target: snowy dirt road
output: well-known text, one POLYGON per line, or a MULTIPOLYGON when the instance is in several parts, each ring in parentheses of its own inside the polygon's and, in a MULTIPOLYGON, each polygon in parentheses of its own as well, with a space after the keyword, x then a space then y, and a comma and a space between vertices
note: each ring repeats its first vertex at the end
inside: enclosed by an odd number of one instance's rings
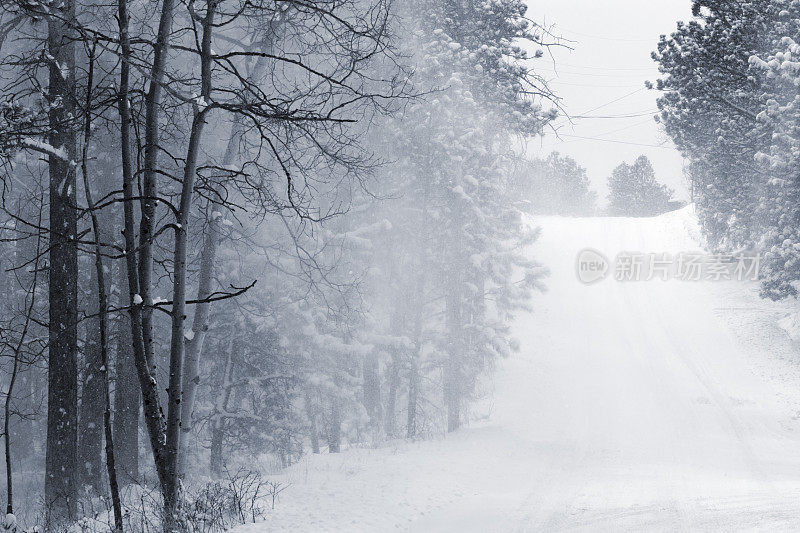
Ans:
POLYGON ((618 251, 673 252, 697 250, 696 231, 687 210, 651 219, 540 219, 543 235, 531 252, 551 270, 547 293, 536 297, 533 312, 519 316, 515 327, 522 351, 501 364, 496 375, 490 417, 442 440, 308 458, 284 475, 291 486, 266 524, 248 526, 240 531, 663 531, 800 530, 800 428, 796 349, 774 324, 783 309, 757 300, 754 286, 735 282, 642 281, 625 283, 607 279, 590 287, 579 282, 574 271, 577 251, 590 246, 613 258, 618 251), (749 340, 758 331, 760 340, 749 340))

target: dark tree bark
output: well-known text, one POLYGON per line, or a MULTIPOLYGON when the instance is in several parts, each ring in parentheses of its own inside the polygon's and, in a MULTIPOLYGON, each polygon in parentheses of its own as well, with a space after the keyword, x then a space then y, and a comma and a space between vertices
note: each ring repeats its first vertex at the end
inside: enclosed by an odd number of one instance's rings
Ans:
POLYGON ((103 415, 105 408, 103 377, 104 373, 101 348, 99 309, 98 305, 97 274, 93 268, 90 275, 91 287, 89 293, 89 304, 86 311, 91 318, 85 321, 86 331, 84 357, 84 378, 81 393, 81 409, 79 423, 78 469, 81 486, 90 486, 95 494, 100 494, 103 488, 103 471, 102 454, 103 432, 103 415))
MULTIPOLYGON (((101 229, 100 218, 96 210, 88 175, 88 149, 91 132, 91 111, 92 107, 95 51, 95 43, 90 50, 87 82, 83 144, 81 164, 85 197, 88 211, 91 219, 94 244, 94 253, 95 273, 93 277, 96 284, 97 304, 97 322, 90 324, 97 327, 97 350, 99 354, 99 366, 92 377, 100 383, 100 396, 98 404, 102 405, 101 421, 104 432, 97 436, 97 444, 102 443, 105 436, 106 468, 108 476, 114 514, 115 525, 114 530, 120 533, 123 528, 121 504, 117 479, 111 421, 110 393, 108 375, 109 352, 108 331, 108 287, 106 283, 106 272, 103 260, 103 233, 101 229)), ((95 490, 99 492, 101 478, 98 458, 89 455, 86 461, 97 461, 97 474, 91 471, 87 462, 86 473, 96 483, 95 490)), ((87 429, 92 429, 90 421, 87 429)), ((93 383, 92 388, 97 386, 93 383)))
MULTIPOLYGON (((151 332, 145 325, 143 297, 150 292, 142 293, 137 252, 134 204, 136 186, 131 138, 131 115, 129 95, 131 52, 127 0, 118 0, 118 18, 121 54, 120 73, 120 85, 117 101, 121 124, 120 129, 123 188, 123 210, 126 270, 129 292, 130 308, 131 344, 141 392, 144 416, 157 474, 162 488, 165 482, 166 472, 165 449, 166 425, 160 403, 157 380, 151 358, 146 344, 151 341, 151 332)), ((172 0, 167 0, 162 7, 156 56, 165 54, 172 21, 172 0)), ((151 93, 163 80, 164 57, 155 61, 151 86, 151 93)), ((147 253, 152 244, 149 238, 140 240, 139 254, 147 253)), ((158 106, 151 106, 149 93, 147 110, 152 109, 158 114, 158 106)), ((155 90, 160 94, 160 88, 155 90)))
MULTIPOLYGON (((16 269, 9 281, 10 305, 17 309, 26 308, 29 302, 28 297, 35 281, 40 285, 43 281, 42 277, 37 280, 37 265, 40 269, 44 262, 36 262, 40 254, 39 247, 42 234, 35 226, 41 227, 42 212, 45 202, 42 191, 37 191, 38 184, 33 184, 21 194, 16 210, 21 220, 16 220, 14 233, 16 237, 13 265, 16 269)), ((16 410, 27 413, 39 413, 45 402, 47 387, 47 374, 45 365, 29 365, 19 375, 15 386, 20 392, 18 400, 15 404, 16 410)), ((19 421, 11 429, 15 442, 30 442, 30 446, 17 447, 18 458, 31 457, 41 457, 44 453, 44 446, 46 442, 46 426, 38 416, 31 416, 19 421)), ((43 334, 38 329, 37 334, 43 334)))
MULTIPOLYGON (((12 436, 10 425, 10 421, 12 413, 11 405, 14 398, 14 392, 22 364, 22 350, 27 338, 27 336, 34 319, 33 315, 34 311, 39 276, 38 274, 41 238, 41 233, 36 240, 37 244, 33 261, 33 277, 31 283, 26 292, 25 306, 26 312, 23 329, 13 351, 13 360, 12 369, 4 401, 4 414, 3 433, 5 449, 7 507, 6 514, 14 514, 13 499, 13 468, 11 448, 12 436)), ((37 225, 41 226, 41 210, 40 212, 37 225)))
MULTIPOLYGON (((114 398, 114 418, 113 423, 117 470, 120 484, 124 485, 139 482, 139 422, 141 395, 134 359, 130 326, 130 319, 127 313, 119 313, 116 323, 117 344, 115 370, 116 376, 114 398)), ((126 306, 130 305, 127 295, 121 303, 126 306)), ((120 277, 124 277, 123 266, 120 270, 120 277)))
POLYGON ((76 110, 74 90, 75 42, 67 24, 76 19, 75 0, 64 0, 58 16, 50 16, 48 24, 48 52, 54 59, 50 62, 48 99, 52 102, 60 101, 60 105, 52 107, 49 118, 51 131, 49 142, 52 146, 63 151, 64 156, 53 154, 49 156, 49 237, 50 241, 49 262, 49 344, 47 440, 45 486, 46 521, 51 528, 76 516, 77 476, 77 425, 78 419, 77 336, 77 259, 76 164, 76 135, 74 121, 76 110))
POLYGON ((215 404, 211 422, 211 440, 210 467, 212 473, 219 477, 222 473, 224 464, 223 448, 225 433, 225 416, 233 390, 233 378, 235 362, 240 355, 241 343, 239 338, 229 340, 225 355, 226 359, 220 388, 221 402, 215 404), (221 406, 222 411, 218 410, 221 406))
POLYGON ((222 422, 218 423, 214 422, 211 427, 211 439, 209 461, 210 470, 214 477, 218 478, 222 476, 224 468, 223 448, 224 440, 224 428, 222 422))

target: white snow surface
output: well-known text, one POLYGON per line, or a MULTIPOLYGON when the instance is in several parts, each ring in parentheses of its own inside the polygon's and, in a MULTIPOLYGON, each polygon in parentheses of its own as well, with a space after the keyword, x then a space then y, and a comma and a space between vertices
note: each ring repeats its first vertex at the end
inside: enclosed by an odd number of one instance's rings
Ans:
POLYGON ((236 528, 237 533, 269 531, 433 532, 602 531, 787 531, 800 529, 800 379, 797 347, 777 323, 795 304, 761 301, 754 282, 605 281, 587 287, 576 279, 574 261, 579 250, 589 246, 613 258, 618 251, 674 252, 699 250, 698 233, 691 207, 651 219, 545 217, 535 221, 544 231, 530 253, 551 269, 547 293, 536 296, 532 313, 518 316, 515 328, 522 350, 501 363, 494 377, 493 394, 473 412, 489 412, 489 416, 456 433, 432 441, 408 443, 400 441, 375 449, 351 449, 339 454, 311 455, 273 478, 290 484, 264 522, 236 528))

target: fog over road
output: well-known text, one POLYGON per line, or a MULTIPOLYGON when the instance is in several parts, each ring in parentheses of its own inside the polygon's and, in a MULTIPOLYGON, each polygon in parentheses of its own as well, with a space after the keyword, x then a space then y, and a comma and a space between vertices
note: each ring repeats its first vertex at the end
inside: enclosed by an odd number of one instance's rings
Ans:
MULTIPOLYGON (((699 250, 693 217, 688 209, 651 219, 537 219, 544 232, 530 253, 550 268, 547 293, 535 297, 532 313, 521 313, 515 324, 522 351, 499 365, 487 419, 440 441, 398 446, 392 449, 354 450, 335 458, 314 458, 295 467, 293 491, 307 492, 304 508, 278 509, 268 524, 294 530, 520 531, 719 530, 786 530, 800 528, 800 427, 791 402, 796 376, 781 376, 781 365, 791 368, 794 362, 777 360, 772 348, 748 344, 724 310, 735 307, 725 294, 755 292, 755 286, 734 282, 645 281, 623 283, 610 278, 592 285, 579 283, 574 260, 581 249, 591 246, 612 259, 619 251, 682 252, 699 250)), ((775 328, 775 347, 789 342, 776 326, 742 325, 775 328)))

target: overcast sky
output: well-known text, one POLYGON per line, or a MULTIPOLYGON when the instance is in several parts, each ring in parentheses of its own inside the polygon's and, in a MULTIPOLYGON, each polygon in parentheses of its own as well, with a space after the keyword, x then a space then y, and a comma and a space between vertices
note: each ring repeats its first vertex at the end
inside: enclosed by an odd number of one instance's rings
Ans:
POLYGON ((558 121, 561 140, 552 133, 528 144, 528 155, 543 156, 555 150, 573 157, 586 168, 603 205, 607 194, 606 181, 613 168, 624 160, 630 162, 642 154, 647 155, 653 163, 658 179, 676 190, 676 197, 688 198, 687 188, 682 173, 682 158, 654 120, 658 92, 644 88, 644 81, 658 78, 658 71, 649 54, 655 49, 659 35, 672 32, 677 21, 691 19, 691 0, 528 0, 530 18, 552 26, 556 33, 571 41, 567 43, 573 50, 557 49, 552 50, 554 59, 540 60, 536 63, 562 101, 565 110, 573 117, 584 115, 597 118, 575 118, 571 123, 563 118, 558 121))

